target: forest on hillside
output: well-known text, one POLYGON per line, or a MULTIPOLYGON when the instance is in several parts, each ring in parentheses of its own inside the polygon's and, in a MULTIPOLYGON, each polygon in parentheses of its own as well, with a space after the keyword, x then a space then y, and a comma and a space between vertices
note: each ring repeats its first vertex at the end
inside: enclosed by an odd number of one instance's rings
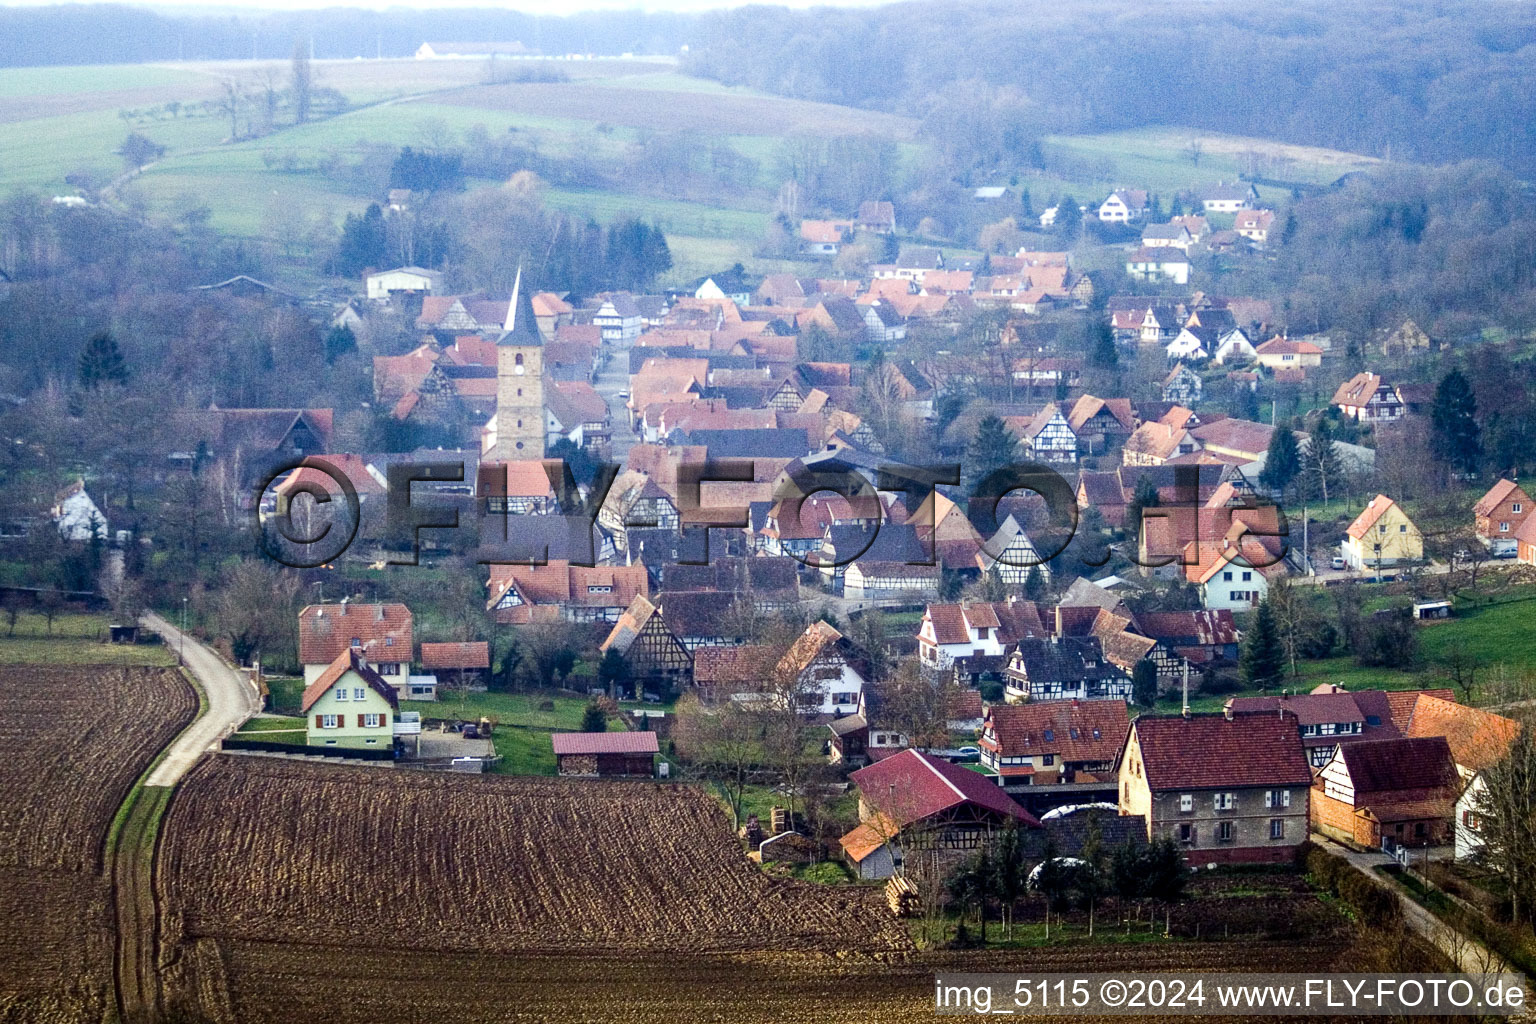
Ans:
POLYGON ((789 96, 915 114, 958 172, 1020 169, 1037 162, 1043 134, 1111 131, 1153 125, 1179 126, 1339 149, 1395 159, 1438 163, 1473 158, 1490 159, 1524 176, 1536 169, 1536 9, 1527 4, 1365 0, 1359 3, 1269 2, 1127 4, 1120 0, 1088 0, 1068 5, 1028 0, 1003 6, 973 2, 948 4, 908 3, 877 8, 795 11, 757 6, 710 13, 701 19, 684 66, 694 74, 789 96))

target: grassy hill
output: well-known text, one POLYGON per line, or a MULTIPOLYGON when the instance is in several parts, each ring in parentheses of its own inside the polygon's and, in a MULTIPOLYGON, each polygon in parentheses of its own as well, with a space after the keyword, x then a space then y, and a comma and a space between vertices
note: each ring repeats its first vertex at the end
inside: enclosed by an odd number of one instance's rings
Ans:
MULTIPOLYGON (((270 133, 230 144, 229 119, 215 108, 228 79, 257 94, 267 81, 284 89, 289 69, 279 61, 0 70, 0 196, 19 190, 72 193, 67 174, 106 182, 124 170, 115 150, 131 129, 166 147, 166 154, 117 193, 153 216, 174 217, 192 205, 207 205, 212 229, 235 236, 272 241, 300 222, 338 221, 377 197, 351 168, 377 146, 462 146, 469 137, 506 141, 543 157, 613 166, 652 133, 684 133, 702 152, 723 146, 752 162, 751 181, 688 198, 657 198, 654 187, 555 188, 546 196, 550 206, 607 221, 629 213, 651 218, 663 227, 673 244, 677 280, 739 260, 756 270, 775 270, 794 265, 754 260, 780 181, 776 155, 785 137, 863 135, 893 140, 907 167, 924 158, 915 118, 779 97, 683 75, 667 60, 503 61, 498 76, 525 79, 491 84, 482 61, 389 60, 315 61, 315 85, 340 91, 349 103, 346 112, 296 127, 281 107, 270 133)), ((1262 153, 1270 173, 1295 181, 1324 182, 1368 161, 1351 155, 1199 133, 1198 159, 1189 134, 1173 128, 1045 139, 1056 171, 1015 179, 1039 200, 1064 189, 1086 202, 1117 186, 1140 186, 1165 193, 1236 175, 1262 153)))

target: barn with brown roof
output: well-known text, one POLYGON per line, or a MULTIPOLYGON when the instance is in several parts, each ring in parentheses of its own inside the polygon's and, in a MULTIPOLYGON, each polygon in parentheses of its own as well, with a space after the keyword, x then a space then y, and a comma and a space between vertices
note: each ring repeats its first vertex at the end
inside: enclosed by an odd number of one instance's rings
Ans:
POLYGON ((1401 846, 1428 846, 1449 843, 1455 804, 1462 783, 1445 736, 1388 739, 1342 745, 1318 774, 1312 793, 1312 823, 1323 834, 1370 849, 1381 848, 1384 839, 1401 846))
POLYGON ((596 732, 552 733, 551 740, 558 767, 558 774, 563 777, 602 778, 649 778, 655 775, 655 756, 660 752, 656 732, 643 730, 596 732))
POLYGON ((1039 821, 985 776, 918 751, 906 750, 854 772, 849 778, 858 787, 860 824, 839 840, 846 858, 862 879, 887 878, 902 866, 906 851, 936 849, 963 852, 979 847, 987 838, 1011 824, 1026 828, 1040 828, 1039 821))

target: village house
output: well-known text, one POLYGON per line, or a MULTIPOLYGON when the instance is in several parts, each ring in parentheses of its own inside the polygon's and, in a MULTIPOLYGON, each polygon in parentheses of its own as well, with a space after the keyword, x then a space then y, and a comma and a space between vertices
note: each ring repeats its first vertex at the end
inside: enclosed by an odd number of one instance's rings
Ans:
POLYGON ((1036 573, 1041 585, 1049 585, 1052 575, 1050 563, 1044 559, 1024 528, 1010 512, 994 534, 982 543, 976 555, 976 562, 983 576, 993 576, 1007 587, 1017 590, 1029 584, 1031 572, 1036 573))
POLYGON ((861 880, 886 879, 902 869, 907 851, 935 850, 963 857, 1006 827, 1040 828, 1040 822, 990 780, 975 772, 913 750, 906 750, 856 771, 849 777, 858 789, 860 824, 840 839, 845 858, 861 880))
POLYGON ((641 683, 654 685, 659 689, 674 692, 687 682, 694 663, 694 655, 671 630, 655 605, 647 597, 637 595, 619 617, 599 648, 601 655, 613 649, 624 659, 632 679, 641 683))
POLYGON ((1349 526, 1340 549, 1348 564, 1357 571, 1395 567, 1421 563, 1424 559, 1423 537, 1418 528, 1392 499, 1379 493, 1349 526))
POLYGON ((1314 827, 1325 835, 1369 849, 1380 849, 1386 839, 1396 845, 1418 847, 1452 843, 1452 816, 1461 785, 1447 740, 1442 736, 1416 738, 1405 737, 1343 744, 1318 773, 1313 789, 1311 819, 1314 827))
POLYGON ((542 564, 515 563, 491 565, 487 584, 488 594, 485 606, 499 624, 524 625, 535 622, 563 621, 580 623, 597 622, 615 622, 636 597, 649 595, 649 578, 644 564, 590 567, 572 564, 568 559, 552 558, 542 564))
POLYGON ((656 595, 655 601, 667 630, 691 653, 708 646, 732 646, 744 643, 747 638, 747 625, 736 611, 737 600, 724 600, 720 595, 707 591, 663 591, 656 595))
POLYGON ((1268 424, 1225 416, 1191 427, 1189 433, 1199 443, 1201 451, 1209 455, 1231 460, 1240 466, 1264 461, 1275 428, 1268 424))
POLYGON ((1485 771, 1506 756, 1521 728, 1520 723, 1504 717, 1423 694, 1415 704, 1408 731, 1413 736, 1445 736, 1463 784, 1456 804, 1453 824, 1455 857, 1461 859, 1472 856, 1482 849, 1480 804, 1486 791, 1485 771))
POLYGON ((917 632, 919 659, 924 668, 942 670, 958 659, 979 656, 1001 657, 1010 645, 1027 636, 1045 636, 1047 631, 1041 620, 1038 608, 1033 602, 1011 599, 1002 603, 929 604, 917 632))
POLYGON ((1267 244, 1275 219, 1274 211, 1265 209, 1245 210, 1237 212, 1234 221, 1234 229, 1239 236, 1261 245, 1267 244))
POLYGON ((1115 190, 1101 203, 1097 211, 1097 216, 1100 221, 1107 223, 1126 223, 1143 219, 1146 215, 1148 204, 1148 194, 1145 189, 1115 190))
POLYGON ((1259 198, 1256 188, 1251 185, 1222 182, 1208 188, 1199 195, 1205 213, 1234 213, 1251 208, 1259 198))
POLYGON ((1137 415, 1130 400, 1125 398, 1102 399, 1086 392, 1073 403, 1067 415, 1068 422, 1082 447, 1091 455, 1103 454, 1123 443, 1135 429, 1138 423, 1137 415))
POLYGON ((857 767, 893 756, 911 746, 910 738, 891 719, 891 705, 885 698, 885 691, 879 684, 871 683, 861 689, 858 713, 839 717, 827 723, 829 734, 829 763, 857 767))
POLYGON ((1174 406, 1158 419, 1142 422, 1126 441, 1121 455, 1126 466, 1160 466, 1174 458, 1199 451, 1202 445, 1190 432, 1189 428, 1199 422, 1190 408, 1174 406))
POLYGON ((1215 364, 1246 363, 1257 359, 1257 351, 1247 334, 1241 327, 1232 327, 1219 336, 1211 359, 1215 364))
POLYGON ((340 656, 356 648, 367 658, 372 671, 383 678, 397 691, 404 691, 414 655, 412 614, 404 604, 364 604, 344 603, 309 605, 299 612, 299 659, 303 667, 306 686, 311 685, 334 665, 340 656))
POLYGON ((1115 763, 1124 744, 1130 722, 1125 700, 1080 701, 1074 700, 1017 705, 993 705, 986 710, 979 741, 982 766, 999 776, 1000 784, 1005 788, 1073 783, 1114 782, 1115 763))
POLYGON ((905 338, 907 329, 906 318, 899 313, 892 302, 885 300, 876 300, 862 307, 866 335, 869 341, 882 344, 899 341, 905 338))
POLYGON ((1494 557, 1515 557, 1518 553, 1519 544, 1516 538, 1527 520, 1532 518, 1532 504, 1529 496, 1517 482, 1502 478, 1473 507, 1476 535, 1494 557))
POLYGON ((51 513, 53 522, 61 538, 67 541, 81 543, 94 539, 104 541, 110 536, 107 520, 86 490, 83 479, 78 479, 58 493, 51 513))
POLYGON ((603 343, 616 346, 627 346, 640 336, 645 326, 642 311, 631 294, 626 292, 616 292, 607 295, 592 318, 592 323, 600 328, 603 343))
POLYGON ((1322 348, 1309 342, 1277 336, 1255 347, 1254 358, 1259 364, 1271 370, 1316 368, 1322 364, 1322 348))
POLYGON ((1194 240, 1189 230, 1184 224, 1170 222, 1165 224, 1148 225, 1143 228, 1141 237, 1142 245, 1148 248, 1159 248, 1170 247, 1179 249, 1187 253, 1194 240))
POLYGON ((369 274, 365 278, 365 292, 368 300, 389 301, 399 296, 412 295, 428 295, 441 289, 442 277, 440 272, 412 266, 369 274))
POLYGON ((1172 247, 1141 247, 1128 257, 1125 265, 1126 273, 1134 279, 1145 281, 1166 281, 1180 285, 1188 284, 1190 276, 1190 263, 1188 255, 1183 250, 1172 247))
POLYGON ((1147 655, 1156 664, 1160 688, 1171 688, 1183 679, 1186 668, 1197 669, 1235 665, 1240 637, 1231 610, 1193 610, 1165 612, 1144 612, 1135 616, 1136 629, 1157 643, 1147 655))
MULTIPOLYGON (((1302 742, 1312 766, 1318 770, 1328 763, 1341 745, 1355 742, 1399 738, 1403 733, 1393 713, 1392 701, 1405 695, 1411 699, 1422 691, 1398 691, 1399 696, 1395 698, 1380 690, 1348 691, 1336 687, 1320 688, 1311 693, 1229 698, 1225 705, 1237 712, 1284 711, 1295 716, 1302 742)), ((1435 693, 1449 697, 1451 691, 1443 690, 1435 693)))
POLYGON ((579 732, 557 732, 550 735, 557 764, 557 774, 562 777, 593 778, 649 778, 655 775, 655 758, 659 751, 657 736, 653 730, 633 731, 579 732))
POLYGON ((1257 607, 1267 595, 1270 580, 1287 574, 1283 556, 1284 537, 1248 535, 1248 525, 1242 522, 1234 522, 1227 536, 1215 545, 1193 541, 1184 550, 1184 573, 1186 580, 1199 588, 1203 607, 1209 610, 1247 610, 1257 607))
POLYGON ((1078 457, 1078 438, 1060 407, 1052 402, 1030 419, 1024 426, 1018 443, 1030 458, 1047 464, 1067 466, 1076 465, 1078 457))
POLYGON ((301 712, 306 718, 306 745, 317 746, 388 750, 393 749, 393 725, 399 702, 397 689, 370 666, 360 647, 352 646, 341 651, 306 684, 300 703, 301 712))
POLYGON ((878 201, 868 200, 860 203, 854 221, 854 227, 858 231, 880 234, 894 234, 896 230, 896 217, 893 204, 888 201, 878 201))
POLYGON ((1165 356, 1171 364, 1184 360, 1192 362, 1203 362, 1208 360, 1217 344, 1217 333, 1215 328, 1196 326, 1185 326, 1175 338, 1165 347, 1165 356))
POLYGON ((841 246, 852 236, 853 226, 851 221, 819 220, 801 220, 800 229, 801 251, 813 255, 836 256, 841 246))
POLYGON ((1164 401, 1183 406, 1192 407, 1200 402, 1203 391, 1203 382, 1201 376, 1181 362, 1164 378, 1162 386, 1162 397, 1164 401))
POLYGON ((889 601, 917 603, 937 597, 940 580, 940 567, 936 565, 915 565, 897 561, 874 560, 859 558, 847 566, 843 575, 843 596, 850 601, 889 601))
POLYGON ((1372 424, 1395 421, 1406 415, 1406 408, 1396 388, 1386 383, 1382 377, 1367 371, 1362 371, 1340 385, 1333 396, 1331 404, 1340 410, 1341 415, 1355 420, 1363 424, 1372 424))
POLYGON ((1531 516, 1516 531, 1515 535, 1516 545, 1516 556, 1521 563, 1531 565, 1536 565, 1536 516, 1531 516))
POLYGON ((771 686, 780 693, 794 694, 801 714, 838 717, 857 713, 860 706, 860 696, 871 675, 869 655, 825 621, 817 621, 806 628, 774 667, 771 686))
POLYGON ((1294 717, 1281 713, 1228 713, 1217 714, 1142 715, 1133 722, 1118 765, 1120 814, 1141 817, 1146 823, 1148 839, 1166 837, 1175 840, 1190 865, 1291 862, 1308 836, 1308 797, 1313 777, 1302 747, 1294 717))
POLYGON ((1073 700, 1097 701, 1110 700, 1130 701, 1132 695, 1131 679, 1127 672, 1106 658, 1101 640, 1095 636, 1022 637, 1018 642, 1008 663, 1005 676, 1005 700, 1010 703, 1073 700))
POLYGON ((769 644, 741 644, 730 646, 702 646, 693 653, 692 689, 703 703, 712 705, 732 698, 739 694, 760 693, 767 688, 783 652, 783 647, 769 644))

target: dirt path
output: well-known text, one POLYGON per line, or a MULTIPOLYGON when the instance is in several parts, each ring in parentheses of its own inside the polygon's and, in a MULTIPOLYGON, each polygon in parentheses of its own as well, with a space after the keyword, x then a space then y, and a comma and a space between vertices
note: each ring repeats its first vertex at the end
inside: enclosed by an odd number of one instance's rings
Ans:
POLYGON ((157 958, 158 913, 154 887, 153 866, 159 824, 173 790, 140 786, 130 794, 128 807, 110 852, 109 876, 112 884, 114 918, 117 935, 114 975, 120 1021, 130 1021, 154 1017, 160 1006, 157 958))
POLYGON ((160 616, 148 612, 142 623, 160 633, 168 649, 179 650, 185 667, 195 676, 205 695, 206 707, 200 716, 172 742, 145 782, 150 787, 174 787, 202 754, 236 729, 260 710, 260 699, 254 687, 212 650, 191 637, 187 637, 160 616))

